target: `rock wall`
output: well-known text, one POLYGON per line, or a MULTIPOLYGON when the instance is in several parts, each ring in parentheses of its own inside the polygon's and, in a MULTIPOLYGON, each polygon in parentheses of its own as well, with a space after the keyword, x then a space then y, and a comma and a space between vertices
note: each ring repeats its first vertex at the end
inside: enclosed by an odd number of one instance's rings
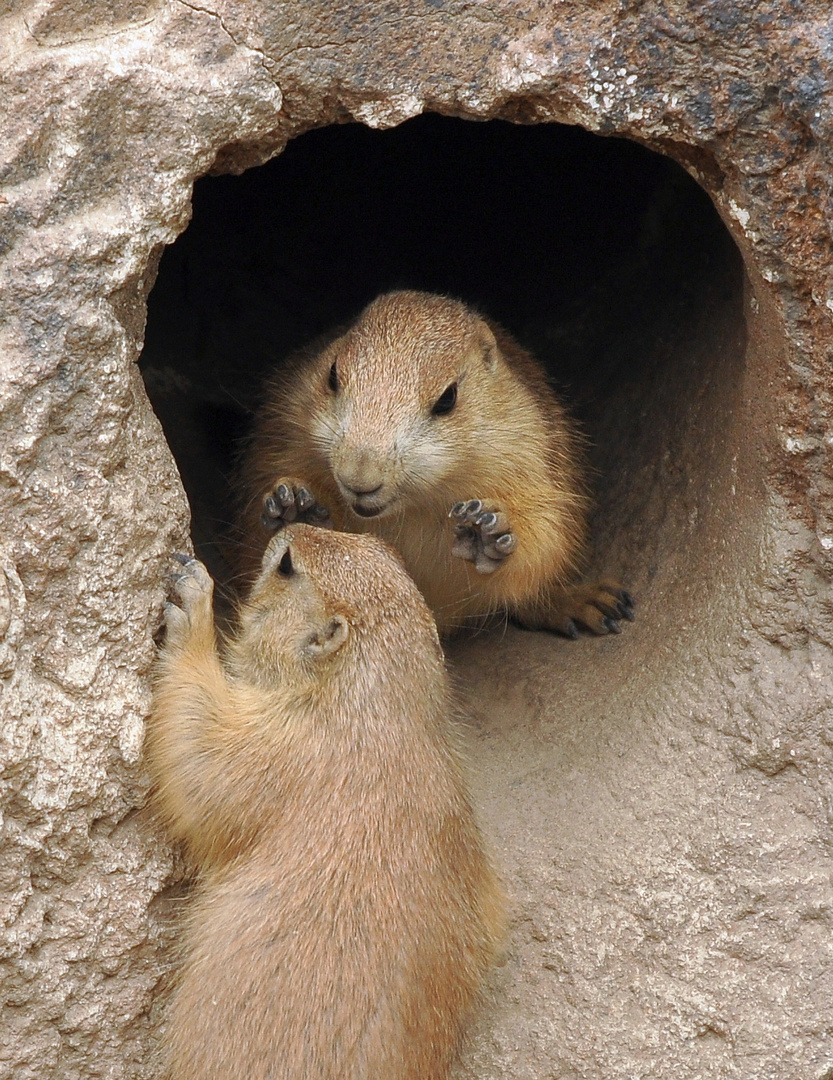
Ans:
POLYGON ((424 112, 532 123, 556 121, 632 138, 681 162, 710 195, 743 256, 744 333, 721 296, 661 367, 646 398, 622 388, 607 411, 610 524, 602 526, 609 554, 640 595, 640 621, 618 640, 575 646, 513 631, 456 646, 453 661, 473 700, 472 781, 515 900, 514 943, 460 1073, 484 1077, 724 1077, 822 1080, 833 1075, 829 1003, 833 998, 830 766, 833 677, 829 577, 833 555, 830 212, 833 27, 823 5, 780 2, 618 3, 380 4, 113 2, 89 7, 43 0, 0 8, 0 296, 0 699, 3 1042, 0 1077, 152 1077, 157 992, 170 963, 171 856, 142 814, 141 737, 170 549, 187 543, 188 505, 135 363, 142 346, 146 302, 162 250, 187 226, 193 180, 209 172, 237 172, 266 160, 307 128, 353 119, 380 128, 424 112), (666 419, 659 443, 640 426, 641 408, 666 419), (614 466, 621 446, 630 447, 628 476, 614 466))

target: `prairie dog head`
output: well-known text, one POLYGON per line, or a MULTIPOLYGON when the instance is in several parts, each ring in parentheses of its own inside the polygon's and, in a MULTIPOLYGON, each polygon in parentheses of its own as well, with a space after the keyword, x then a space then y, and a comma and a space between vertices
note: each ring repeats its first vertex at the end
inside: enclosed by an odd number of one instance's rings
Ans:
POLYGON ((316 447, 328 465, 346 506, 359 517, 370 518, 396 513, 411 502, 424 504, 425 492, 437 489, 460 464, 460 447, 467 439, 474 440, 488 413, 490 383, 494 380, 500 352, 490 326, 462 303, 439 296, 417 292, 394 292, 375 299, 346 333, 323 350, 310 376, 316 380, 311 427, 316 447))
POLYGON ((299 689, 340 679, 346 666, 350 684, 387 677, 388 669, 443 671, 442 655, 434 619, 394 550, 378 538, 295 524, 279 532, 266 548, 260 573, 240 611, 240 634, 232 649, 237 670, 263 684, 288 682, 299 689))

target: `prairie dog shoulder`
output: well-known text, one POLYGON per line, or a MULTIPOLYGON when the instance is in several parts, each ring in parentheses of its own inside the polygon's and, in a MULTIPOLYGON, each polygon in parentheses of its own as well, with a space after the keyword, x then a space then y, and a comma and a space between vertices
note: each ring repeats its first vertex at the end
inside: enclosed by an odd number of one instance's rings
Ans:
POLYGON ((295 525, 275 536, 265 553, 262 570, 240 612, 240 630, 221 659, 214 643, 210 579, 199 563, 188 563, 177 588, 181 604, 168 611, 168 640, 163 648, 146 751, 159 807, 172 835, 187 842, 203 871, 189 919, 183 969, 165 1037, 169 1080, 264 1080, 278 1069, 287 1080, 356 1080, 374 1075, 396 1080, 445 1077, 481 983, 501 940, 504 914, 501 891, 486 859, 448 728, 452 703, 434 621, 395 554, 377 539, 295 525))

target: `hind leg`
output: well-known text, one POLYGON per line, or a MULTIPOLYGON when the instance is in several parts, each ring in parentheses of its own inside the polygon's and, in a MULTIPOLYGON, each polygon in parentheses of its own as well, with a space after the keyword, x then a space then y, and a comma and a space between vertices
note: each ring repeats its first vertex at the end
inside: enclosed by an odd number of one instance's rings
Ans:
POLYGON ((634 621, 634 599, 619 583, 604 579, 597 582, 575 584, 553 589, 542 602, 513 610, 512 617, 521 625, 529 629, 544 629, 554 631, 572 639, 578 638, 580 628, 597 635, 616 634, 621 633, 620 620, 634 621))

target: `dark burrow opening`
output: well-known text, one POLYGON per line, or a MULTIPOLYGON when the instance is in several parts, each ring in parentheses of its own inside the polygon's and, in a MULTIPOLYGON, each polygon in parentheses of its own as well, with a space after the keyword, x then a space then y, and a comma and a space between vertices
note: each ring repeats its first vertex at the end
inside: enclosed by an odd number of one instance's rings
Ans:
POLYGON ((353 124, 323 128, 296 138, 273 162, 242 175, 204 178, 194 188, 192 225, 164 254, 149 302, 145 347, 141 363, 148 392, 176 459, 191 503, 196 550, 221 581, 226 575, 222 554, 235 452, 258 404, 261 379, 286 354, 320 332, 353 316, 380 291, 403 287, 442 292, 468 301, 502 323, 546 364, 553 381, 588 434, 595 497, 593 563, 648 595, 660 565, 677 577, 694 574, 694 563, 710 559, 708 538, 719 535, 723 490, 714 478, 731 467, 722 455, 723 433, 739 392, 744 362, 743 264, 710 199, 678 164, 633 142, 593 135, 579 128, 553 124, 522 126, 496 121, 481 123, 427 115, 385 132, 353 124))

